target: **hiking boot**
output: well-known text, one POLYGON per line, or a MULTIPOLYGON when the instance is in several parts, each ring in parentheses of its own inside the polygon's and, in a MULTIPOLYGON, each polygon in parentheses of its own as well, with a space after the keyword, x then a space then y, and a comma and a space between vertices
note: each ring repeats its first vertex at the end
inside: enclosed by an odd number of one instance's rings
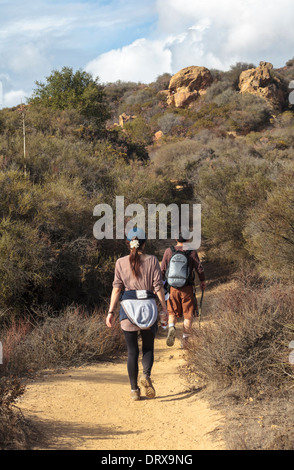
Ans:
POLYGON ((169 329, 167 338, 166 342, 167 346, 171 347, 172 346, 174 345, 176 334, 176 330, 174 326, 170 326, 169 329))
POLYGON ((141 396, 140 392, 140 388, 139 388, 135 390, 131 390, 131 396, 132 400, 136 401, 140 400, 141 396))
POLYGON ((145 374, 140 378, 140 382, 141 384, 145 389, 145 393, 148 398, 154 398, 156 393, 150 377, 145 374))

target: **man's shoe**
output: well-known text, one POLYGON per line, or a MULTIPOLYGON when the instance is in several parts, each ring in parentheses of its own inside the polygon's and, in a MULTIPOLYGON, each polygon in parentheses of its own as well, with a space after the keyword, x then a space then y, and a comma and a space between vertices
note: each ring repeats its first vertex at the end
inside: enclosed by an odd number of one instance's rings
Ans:
POLYGON ((156 393, 150 377, 145 374, 140 378, 140 382, 141 384, 145 389, 145 393, 148 398, 154 398, 156 393))
POLYGON ((169 329, 167 338, 166 343, 169 347, 173 346, 175 341, 176 335, 176 330, 174 326, 170 326, 169 329))

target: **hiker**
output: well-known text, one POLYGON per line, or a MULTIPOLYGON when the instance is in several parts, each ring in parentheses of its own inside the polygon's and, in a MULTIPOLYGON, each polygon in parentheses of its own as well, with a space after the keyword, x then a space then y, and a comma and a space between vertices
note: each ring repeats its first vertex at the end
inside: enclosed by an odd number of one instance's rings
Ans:
POLYGON ((115 272, 109 310, 106 320, 107 327, 112 327, 114 318, 114 309, 120 300, 119 320, 126 341, 128 353, 127 366, 131 389, 131 399, 140 400, 141 393, 138 384, 138 359, 139 355, 138 336, 139 331, 142 339, 142 356, 143 374, 140 379, 140 383, 145 389, 146 396, 152 399, 155 395, 155 390, 150 377, 154 359, 154 341, 157 330, 157 313, 156 297, 158 297, 163 311, 167 313, 167 309, 159 260, 154 256, 145 253, 146 238, 144 230, 135 228, 128 233, 127 242, 130 250, 130 254, 117 260, 115 267, 115 272))
POLYGON ((166 342, 168 346, 173 346, 175 341, 176 334, 176 330, 175 326, 178 319, 184 316, 182 344, 183 348, 187 347, 188 341, 191 334, 194 313, 197 309, 197 300, 195 295, 194 284, 195 271, 197 272, 203 291, 206 287, 204 270, 200 261, 196 250, 186 251, 183 250, 183 244, 188 241, 180 235, 175 246, 166 249, 162 259, 161 268, 163 279, 166 279, 166 287, 169 294, 167 302, 168 316, 168 333, 166 342), (179 266, 181 268, 180 272, 176 273, 179 266), (186 271, 182 269, 184 266, 188 268, 186 271), (179 253, 181 253, 180 258, 182 258, 177 260, 179 253), (172 266, 173 261, 177 261, 172 266), (175 258, 172 256, 176 254, 175 258))

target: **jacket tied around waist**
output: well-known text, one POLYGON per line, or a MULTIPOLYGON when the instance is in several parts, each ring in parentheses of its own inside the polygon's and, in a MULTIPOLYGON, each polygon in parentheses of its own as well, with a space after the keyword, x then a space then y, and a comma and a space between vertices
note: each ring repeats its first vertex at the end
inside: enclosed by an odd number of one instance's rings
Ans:
POLYGON ((147 329, 151 327, 156 324, 157 319, 158 315, 158 311, 156 303, 156 296, 153 292, 145 290, 131 290, 122 292, 120 299, 120 306, 119 317, 120 321, 125 319, 129 319, 131 323, 135 324, 141 329, 147 329))

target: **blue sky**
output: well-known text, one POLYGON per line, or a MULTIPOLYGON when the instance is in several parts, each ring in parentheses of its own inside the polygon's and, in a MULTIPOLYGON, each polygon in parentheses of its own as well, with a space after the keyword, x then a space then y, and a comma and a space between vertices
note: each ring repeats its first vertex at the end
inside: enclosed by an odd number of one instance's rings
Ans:
POLYGON ((0 0, 0 105, 12 106, 22 102, 32 93, 36 80, 43 82, 53 69, 60 69, 65 66, 86 70, 103 83, 119 80, 149 83, 164 72, 175 73, 185 66, 198 65, 225 70, 238 61, 258 63, 262 60, 271 61, 276 68, 282 66, 294 56, 294 4, 292 0, 282 0, 278 2, 271 0, 178 0, 86 0, 0 0), (1 96, 1 84, 4 91, 1 96))

